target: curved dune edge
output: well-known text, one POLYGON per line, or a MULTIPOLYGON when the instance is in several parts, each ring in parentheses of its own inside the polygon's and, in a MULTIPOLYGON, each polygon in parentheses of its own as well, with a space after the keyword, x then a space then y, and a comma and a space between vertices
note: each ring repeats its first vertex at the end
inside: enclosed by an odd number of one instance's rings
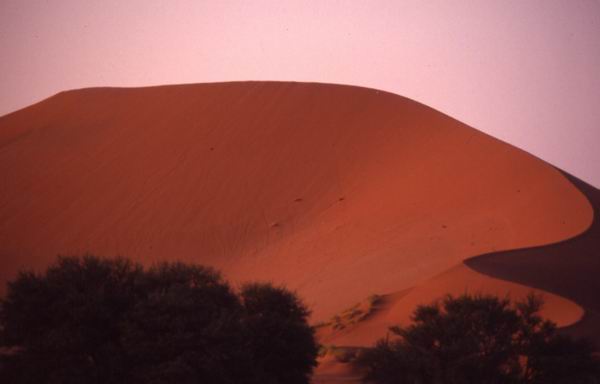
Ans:
POLYGON ((595 324, 600 318, 600 293, 596 293, 600 284, 590 285, 600 267, 599 258, 589 254, 600 248, 600 224, 596 218, 600 207, 600 191, 570 175, 565 174, 589 201, 595 213, 594 218, 587 229, 577 235, 548 244, 469 257, 460 264, 418 286, 403 291, 383 295, 381 304, 365 319, 343 330, 334 330, 330 327, 320 328, 317 334, 322 343, 340 346, 359 347, 371 346, 386 333, 390 326, 411 324, 410 315, 418 305, 430 303, 449 294, 455 296, 465 293, 478 294, 490 294, 500 297, 508 297, 513 301, 523 300, 530 293, 543 296, 544 306, 540 315, 554 322, 566 332, 600 341, 600 331, 595 324), (562 289, 564 277, 576 282, 570 289, 562 289), (573 275, 585 276, 586 272, 593 275, 584 282, 577 282, 573 275), (544 269, 548 251, 552 252, 553 264, 544 269), (581 255, 582 250, 588 253, 573 260, 573 252, 581 255), (564 276, 564 270, 570 267, 569 276, 564 276), (531 260, 516 260, 527 256, 531 260), (526 262, 526 270, 521 269, 526 262))
MULTIPOLYGON (((0 191, 0 282, 2 286, 21 268, 43 268, 57 255, 87 252, 110 256, 121 253, 145 264, 172 258, 212 265, 235 283, 251 280, 269 280, 296 289, 312 308, 314 321, 323 320, 374 293, 397 292, 422 285, 460 264, 467 256, 551 243, 577 235, 589 227, 594 213, 586 197, 552 167, 536 158, 412 100, 372 89, 328 84, 276 82, 236 82, 125 89, 97 88, 65 92, 28 108, 0 118, 0 171, 4 186, 0 191)), ((480 282, 463 271, 459 276, 480 282)))
MULTIPOLYGON (((384 295, 379 305, 366 319, 346 329, 335 331, 330 328, 318 328, 317 336, 323 344, 341 347, 369 347, 386 334, 391 325, 410 325, 410 315, 417 305, 429 303, 448 294, 456 296, 465 293, 492 294, 501 297, 508 297, 512 300, 521 300, 531 293, 542 295, 545 303, 540 315, 555 322, 563 332, 576 337, 587 337, 600 346, 600 308, 600 285, 595 277, 600 269, 600 257, 594 255, 594 251, 600 249, 600 224, 597 219, 600 208, 600 191, 568 174, 564 175, 586 196, 594 210, 594 220, 582 234, 549 244, 530 248, 504 251, 472 257, 420 286, 400 292, 384 295), (544 270, 543 265, 551 258, 551 267, 544 270), (572 284, 562 285, 563 278, 570 280, 572 284), (584 282, 573 279, 577 275, 585 278, 584 282)), ((351 364, 338 361, 332 356, 328 355, 321 359, 314 376, 313 383, 317 384, 361 382, 363 373, 351 364)))
POLYGON ((318 335, 321 343, 341 346, 364 347, 372 346, 379 339, 385 336, 389 327, 395 325, 410 325, 410 316, 417 305, 428 304, 449 294, 456 296, 464 293, 479 294, 490 294, 502 297, 509 297, 512 301, 522 300, 532 292, 543 296, 545 304, 541 314, 545 318, 551 319, 561 327, 572 325, 579 321, 584 316, 584 309, 570 300, 548 292, 508 281, 492 278, 474 271, 462 264, 456 266, 423 284, 404 293, 397 293, 384 295, 380 307, 369 317, 352 327, 341 331, 333 331, 324 328, 318 335))
MULTIPOLYGON (((410 315, 416 306, 429 303, 448 294, 459 295, 466 292, 471 293, 493 294, 503 298, 507 296, 512 300, 521 300, 531 293, 541 294, 544 299, 544 306, 540 315, 557 323, 559 327, 578 327, 583 322, 587 330, 597 331, 597 317, 587 319, 589 313, 584 311, 582 307, 570 300, 548 292, 508 281, 493 278, 475 271, 463 264, 460 264, 420 286, 405 291, 384 295, 375 311, 364 320, 346 329, 339 331, 333 331, 329 328, 318 328, 317 337, 322 344, 340 347, 370 347, 387 334, 389 326, 410 324, 410 315)), ((360 383, 364 373, 352 364, 338 361, 334 356, 328 355, 320 359, 313 378, 313 384, 344 383, 360 383)))
POLYGON ((574 302, 583 307, 585 314, 580 321, 565 329, 564 331, 577 337, 586 337, 594 340, 596 344, 600 346, 600 330, 598 326, 600 322, 600 282, 597 275, 600 270, 600 223, 598 219, 600 211, 600 190, 582 181, 571 175, 565 173, 566 177, 589 199, 594 211, 594 219, 588 230, 573 238, 554 244, 542 247, 515 250, 506 252, 486 254, 465 260, 467 266, 480 273, 530 286, 560 295, 574 302), (543 262, 544 268, 538 267, 543 262))

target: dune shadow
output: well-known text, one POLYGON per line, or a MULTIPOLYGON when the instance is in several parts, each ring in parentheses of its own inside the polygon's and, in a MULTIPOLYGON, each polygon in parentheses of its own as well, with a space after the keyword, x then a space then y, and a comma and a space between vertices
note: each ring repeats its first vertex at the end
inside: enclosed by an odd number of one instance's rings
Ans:
POLYGON ((573 176, 562 172, 587 198, 593 207, 594 213, 593 223, 587 231, 571 239, 551 245, 485 254, 465 260, 466 265, 479 273, 544 290, 568 298, 584 308, 586 312, 582 320, 571 326, 564 328, 563 332, 576 336, 589 337, 600 347, 600 276, 600 223, 598 219, 600 212, 600 190, 597 189, 573 176))

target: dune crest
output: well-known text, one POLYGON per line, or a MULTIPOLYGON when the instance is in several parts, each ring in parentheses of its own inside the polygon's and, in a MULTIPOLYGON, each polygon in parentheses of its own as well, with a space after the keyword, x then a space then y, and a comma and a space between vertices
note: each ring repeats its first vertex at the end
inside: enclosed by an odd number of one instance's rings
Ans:
POLYGON ((575 302, 583 307, 585 313, 582 320, 564 331, 578 337, 584 336, 593 339, 597 345, 600 345, 600 284, 598 277, 600 270, 600 258, 598 254, 600 247, 600 223, 598 214, 600 213, 600 190, 570 175, 565 175, 587 196, 593 207, 595 216, 592 224, 587 231, 574 238, 548 246, 514 250, 505 252, 486 254, 465 260, 465 265, 477 272, 493 277, 508 280, 557 294, 575 302))
MULTIPOLYGON (((99 88, 63 92, 40 103, 0 118, 0 174, 3 178, 0 193, 0 282, 3 286, 20 268, 43 268, 58 254, 90 252, 106 256, 125 255, 146 263, 172 258, 216 266, 232 281, 268 280, 295 288, 312 308, 314 321, 323 320, 370 295, 396 292, 420 285, 462 263, 468 257, 491 252, 554 243, 580 234, 592 224, 593 211, 586 197, 557 170, 538 159, 425 106, 405 98, 372 89, 327 84, 272 82, 238 82, 125 89, 99 88)), ((510 291, 517 288, 502 283, 510 291)))
POLYGON ((524 300, 531 293, 543 296, 544 304, 541 313, 544 318, 552 319, 560 327, 570 326, 581 320, 584 315, 584 309, 575 303, 563 297, 538 289, 504 280, 495 279, 474 271, 461 263, 419 286, 407 290, 382 296, 381 302, 373 312, 359 323, 342 330, 335 330, 330 327, 319 328, 318 335, 322 343, 339 346, 368 347, 373 345, 386 334, 389 327, 396 325, 406 326, 410 324, 410 316, 418 305, 428 304, 449 294, 456 297, 464 293, 477 294, 489 294, 501 297, 507 297, 512 301, 524 300))

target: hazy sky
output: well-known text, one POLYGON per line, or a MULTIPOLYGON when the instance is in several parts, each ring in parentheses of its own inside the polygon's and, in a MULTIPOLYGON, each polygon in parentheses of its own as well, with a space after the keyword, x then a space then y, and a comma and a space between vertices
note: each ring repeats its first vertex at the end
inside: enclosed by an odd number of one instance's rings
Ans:
POLYGON ((302 1, 216 1, 46 0, 0 0, 0 115, 16 110, 65 89, 99 86, 139 86, 160 84, 244 80, 292 80, 355 84, 386 90, 420 101, 483 131, 525 149, 599 187, 600 181, 600 0, 543 0, 338 1, 328 0, 302 1))

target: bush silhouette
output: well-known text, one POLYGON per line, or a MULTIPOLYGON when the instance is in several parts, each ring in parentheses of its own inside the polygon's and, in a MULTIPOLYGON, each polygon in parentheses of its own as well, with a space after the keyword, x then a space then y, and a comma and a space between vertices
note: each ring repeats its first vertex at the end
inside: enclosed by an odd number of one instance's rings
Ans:
POLYGON ((163 263, 147 269, 125 259, 102 259, 91 256, 80 257, 62 257, 43 274, 24 272, 8 285, 8 294, 0 303, 0 382, 5 383, 247 383, 278 383, 282 378, 291 383, 306 383, 316 360, 316 344, 312 330, 306 323, 308 312, 296 296, 283 288, 276 288, 266 284, 249 285, 238 295, 213 269, 179 263, 163 263))
POLYGON ((130 367, 130 381, 140 383, 164 383, 169 382, 190 383, 198 381, 220 383, 242 378, 247 372, 238 372, 239 367, 251 367, 250 356, 242 349, 245 341, 240 322, 243 312, 238 298, 222 280, 218 273, 206 268, 175 263, 158 265, 149 269, 140 280, 140 288, 144 294, 127 313, 122 324, 121 342, 128 355, 130 367))
POLYGON ((265 384, 274 383, 300 384, 309 382, 312 370, 316 365, 316 357, 318 353, 318 345, 314 340, 314 329, 307 324, 309 312, 296 296, 283 288, 264 284, 255 284, 244 285, 241 291, 242 301, 246 312, 245 321, 245 331, 251 342, 254 359, 255 369, 260 372, 261 382, 265 384))
POLYGON ((375 383, 445 384, 472 383, 538 383, 542 384, 563 383, 599 383, 600 367, 591 345, 585 341, 576 341, 557 334, 556 325, 538 316, 543 301, 538 297, 531 295, 524 301, 511 305, 510 301, 492 296, 465 295, 455 298, 449 295, 440 302, 418 307, 413 314, 413 324, 407 327, 390 327, 393 336, 379 341, 374 348, 363 353, 358 362, 366 368, 366 380, 375 383))

